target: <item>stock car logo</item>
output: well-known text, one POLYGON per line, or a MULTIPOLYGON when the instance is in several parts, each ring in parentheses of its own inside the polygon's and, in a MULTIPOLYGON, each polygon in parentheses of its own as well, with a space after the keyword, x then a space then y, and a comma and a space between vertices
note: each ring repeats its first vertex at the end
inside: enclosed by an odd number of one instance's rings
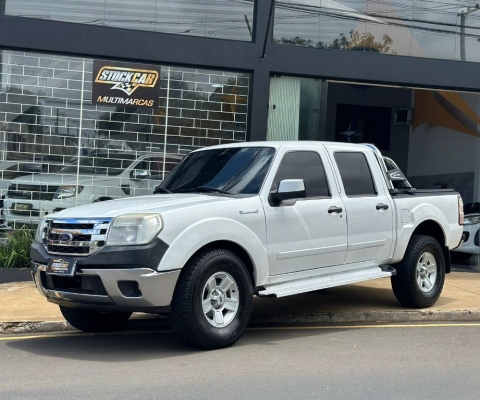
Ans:
POLYGON ((158 80, 159 76, 158 71, 152 70, 148 70, 134 69, 117 67, 103 66, 99 71, 95 80, 96 83, 103 83, 112 85, 111 89, 116 89, 122 91, 130 97, 139 87, 154 88, 158 80))
POLYGON ((129 64, 113 62, 107 62, 100 60, 94 60, 93 68, 92 99, 92 104, 111 105, 120 105, 138 107, 158 108, 159 104, 160 68, 142 64, 129 64))

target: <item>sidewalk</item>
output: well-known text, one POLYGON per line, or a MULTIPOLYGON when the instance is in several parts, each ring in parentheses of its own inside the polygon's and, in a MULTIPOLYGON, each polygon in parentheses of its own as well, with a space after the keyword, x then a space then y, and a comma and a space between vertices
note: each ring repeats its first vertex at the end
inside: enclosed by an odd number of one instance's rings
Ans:
MULTIPOLYGON (((423 310, 414 310, 403 307, 397 302, 391 289, 389 279, 380 279, 364 283, 351 285, 277 299, 267 298, 255 298, 252 319, 252 324, 348 324, 366 322, 410 322, 433 321, 480 321, 480 274, 464 272, 453 272, 447 276, 443 292, 439 300, 433 307, 423 310)), ((57 306, 46 301, 37 291, 31 282, 0 284, 0 333, 20 333, 71 329, 66 324, 57 306)), ((147 314, 134 314, 135 320, 153 318, 147 314)))

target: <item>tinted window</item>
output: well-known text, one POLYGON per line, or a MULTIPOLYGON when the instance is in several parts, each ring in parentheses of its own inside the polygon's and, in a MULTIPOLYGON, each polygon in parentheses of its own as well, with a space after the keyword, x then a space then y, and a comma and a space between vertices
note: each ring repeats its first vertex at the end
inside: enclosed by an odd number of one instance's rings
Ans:
POLYGON ((376 195, 376 192, 371 173, 365 156, 363 153, 355 152, 336 152, 334 156, 340 172, 346 194, 349 196, 376 195))
POLYGON ((196 192, 198 187, 206 187, 227 191, 231 194, 257 194, 260 190, 275 152, 274 148, 248 147, 236 147, 207 150, 190 153, 167 177, 160 186, 175 193, 182 192, 196 192))
POLYGON ((302 179, 304 180, 307 197, 330 197, 330 194, 324 169, 319 154, 315 152, 308 151, 288 152, 283 158, 273 183, 272 190, 276 190, 280 181, 288 179, 302 179))

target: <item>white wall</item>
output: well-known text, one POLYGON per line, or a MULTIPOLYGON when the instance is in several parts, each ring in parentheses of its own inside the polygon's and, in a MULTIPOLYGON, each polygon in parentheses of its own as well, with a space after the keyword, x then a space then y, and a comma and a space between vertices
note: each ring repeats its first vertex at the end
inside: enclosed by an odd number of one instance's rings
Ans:
MULTIPOLYGON (((410 176, 419 176, 474 172, 476 169, 475 163, 476 155, 476 147, 479 143, 479 139, 464 133, 438 126, 423 124, 416 128, 410 135, 409 145, 408 168, 407 174, 410 176)), ((465 94, 461 93, 460 95, 475 112, 480 116, 480 96, 475 94, 465 94)))
POLYGON ((423 124, 413 131, 410 136, 407 174, 410 176, 420 176, 471 172, 475 170, 475 165, 476 145, 477 139, 472 136, 442 127, 423 124))

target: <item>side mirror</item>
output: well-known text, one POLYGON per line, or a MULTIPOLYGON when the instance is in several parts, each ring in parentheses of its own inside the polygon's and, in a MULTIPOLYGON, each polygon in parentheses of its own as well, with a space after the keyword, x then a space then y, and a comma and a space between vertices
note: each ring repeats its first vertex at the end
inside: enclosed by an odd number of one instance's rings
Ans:
POLYGON ((144 179, 150 176, 150 172, 146 170, 132 170, 130 173, 130 178, 133 179, 144 179))
POLYGON ((301 179, 291 179, 287 180, 282 180, 279 184, 277 190, 270 193, 270 196, 273 201, 278 204, 283 201, 304 198, 306 198, 306 193, 304 181, 301 179))

